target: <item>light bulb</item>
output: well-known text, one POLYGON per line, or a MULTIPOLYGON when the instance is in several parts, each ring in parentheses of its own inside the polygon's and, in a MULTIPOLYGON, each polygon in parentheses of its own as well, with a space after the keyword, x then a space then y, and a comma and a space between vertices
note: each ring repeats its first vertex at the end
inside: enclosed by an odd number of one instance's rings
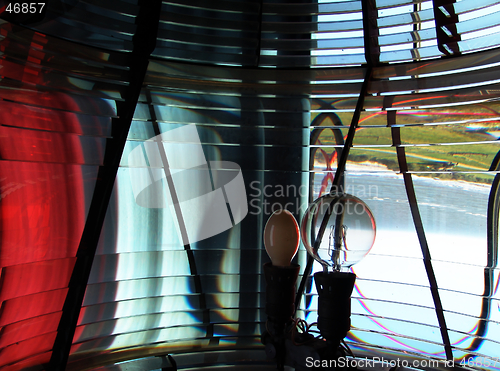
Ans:
POLYGON ((323 266, 326 272, 330 266, 334 271, 345 271, 366 256, 374 244, 376 232, 375 220, 372 213, 366 204, 357 197, 346 194, 327 194, 314 201, 309 207, 302 221, 300 231, 303 242, 309 254, 323 266), (324 232, 320 242, 316 243, 322 225, 323 223, 324 232))
POLYGON ((265 248, 274 266, 289 266, 298 249, 300 237, 298 224, 293 214, 286 210, 278 210, 269 217, 264 230, 264 242, 265 248))

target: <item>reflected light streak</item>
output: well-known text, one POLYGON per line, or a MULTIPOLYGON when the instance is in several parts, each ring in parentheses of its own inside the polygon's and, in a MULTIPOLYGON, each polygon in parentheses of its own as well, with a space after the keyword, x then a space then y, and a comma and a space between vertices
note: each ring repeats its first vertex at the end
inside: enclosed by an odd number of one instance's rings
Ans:
MULTIPOLYGON (((220 271, 222 274, 217 276, 217 287, 220 293, 232 293, 227 295, 216 295, 216 301, 220 308, 238 308, 240 300, 240 277, 234 275, 239 273, 240 269, 241 252, 240 251, 240 240, 241 224, 238 224, 229 231, 227 246, 227 250, 223 251, 223 254, 220 265, 220 271), (232 285, 228 285, 229 280, 231 281, 232 285)), ((220 311, 221 316, 229 321, 235 322, 238 321, 239 311, 220 311)), ((237 327, 235 333, 238 333, 239 323, 234 325, 237 327)))
POLYGON ((220 308, 239 308, 240 302, 240 294, 237 292, 234 292, 230 293, 223 293, 213 294, 215 295, 215 299, 220 308))
POLYGON ((359 288, 358 283, 357 285, 356 283, 354 288, 358 294, 361 298, 357 299, 363 309, 365 309, 371 316, 366 316, 368 318, 379 327, 386 331, 395 335, 399 335, 397 333, 389 329, 383 325, 373 317, 371 317, 374 316, 378 318, 377 314, 370 310, 362 298, 366 298, 363 294, 359 288))
POLYGON ((178 93, 167 91, 155 90, 150 93, 154 104, 159 104, 176 106, 177 105, 184 107, 188 107, 199 106, 200 108, 204 107, 208 109, 215 107, 221 106, 224 108, 241 109, 241 101, 238 96, 232 95, 218 95, 213 92, 209 95, 207 93, 198 95, 192 93, 178 93))
POLYGON ((157 281, 164 281, 161 285, 161 289, 157 295, 160 296, 184 294, 191 293, 190 284, 191 277, 163 277, 165 278, 153 279, 146 279, 122 281, 118 283, 118 287, 116 291, 115 300, 121 302, 125 300, 140 298, 144 298, 154 295, 150 292, 160 283, 157 281))
MULTIPOLYGON (((497 280, 492 296, 495 296, 498 291, 498 290, 500 283, 500 276, 499 274, 497 280)), ((500 302, 499 304, 499 311, 500 309, 500 302)))
MULTIPOLYGON (((500 62, 493 63, 465 68, 443 70, 436 72, 432 72, 420 74, 416 73, 415 75, 419 78, 425 78, 439 76, 454 74, 480 70, 483 69, 494 68, 500 66, 500 62)), ((433 65, 433 63, 426 63, 428 64, 421 65, 407 71, 408 73, 420 70, 433 65)))
MULTIPOLYGON (((362 299, 357 299, 361 306, 371 315, 365 316, 370 320, 377 326, 383 330, 395 336, 404 337, 404 335, 399 334, 391 330, 371 316, 379 317, 378 315, 369 309, 362 299)), ((392 337, 391 335, 382 333, 378 333, 378 334, 395 343, 409 350, 414 351, 418 353, 423 353, 429 355, 437 355, 444 354, 444 350, 438 353, 432 353, 426 352, 421 349, 416 348, 404 343, 403 342, 392 337)), ((347 337, 352 340, 364 343, 364 341, 359 337, 349 332, 347 337)), ((366 298, 363 294, 359 288, 357 284, 355 284, 355 289, 361 298, 366 298)), ((351 329, 352 331, 357 329, 351 329)))
POLYGON ((163 347, 168 345, 168 343, 173 343, 179 341, 183 341, 183 345, 189 343, 189 340, 206 337, 206 331, 197 327, 179 326, 181 327, 176 327, 164 329, 154 329, 146 331, 136 332, 130 334, 116 335, 111 349, 116 349, 134 346, 146 346, 149 344, 163 347))
MULTIPOLYGON (((422 349, 416 348, 402 342, 402 341, 398 340, 387 334, 377 333, 377 335, 381 336, 401 346, 401 348, 419 354, 424 354, 430 356, 444 356, 445 354, 444 347, 442 352, 428 352, 422 349)), ((354 335, 352 331, 348 333, 347 338, 354 341, 361 343, 373 344, 373 341, 368 342, 368 343, 362 340, 361 337, 354 335)), ((429 343, 433 345, 438 345, 433 343, 429 343)), ((405 336, 400 336, 403 337, 405 336)))
MULTIPOLYGON (((240 270, 240 260, 241 258, 239 238, 241 225, 239 224, 233 227, 230 231, 228 240, 227 249, 223 251, 223 255, 221 259, 220 268, 220 272, 224 274, 239 274, 240 270)), ((225 292, 223 286, 219 285, 219 289, 221 289, 221 292, 225 292)), ((225 278, 222 275, 221 278, 225 278)))
MULTIPOLYGON (((238 319, 239 312, 238 308, 233 310, 214 310, 213 312, 220 316, 223 319, 227 319, 234 323, 218 323, 214 329, 214 336, 226 336, 229 334, 227 333, 237 335, 239 330, 239 326, 238 319), (215 331, 217 327, 220 328, 220 332, 215 331), (237 319, 230 319, 235 318, 237 319)), ((259 335, 257 332, 255 335, 259 335)))
POLYGON ((158 313, 150 315, 142 315, 117 319, 113 331, 109 335, 134 332, 145 329, 149 330, 152 323, 154 322, 155 328, 166 328, 178 326, 195 325, 200 323, 200 321, 187 312, 169 312, 167 313, 158 313), (155 317, 155 321, 151 321, 151 317, 155 317))
MULTIPOLYGON (((467 332, 470 334, 464 336, 458 340, 451 343, 454 346, 456 346, 465 342, 468 340, 471 342, 473 341, 473 336, 475 331, 476 332, 478 328, 479 324, 477 323, 472 329, 467 332)), ((464 345, 463 348, 468 348, 468 346, 464 345)))
MULTIPOLYGON (((443 99, 449 97, 445 95, 437 95, 435 96, 427 97, 411 98, 396 102, 390 109, 401 109, 400 105, 409 103, 414 102, 420 102, 428 100, 443 99)), ((410 110, 414 107, 409 107, 410 110)))
MULTIPOLYGON (((333 184, 334 178, 334 174, 333 169, 336 168, 335 163, 337 159, 337 152, 335 149, 330 155, 320 147, 319 148, 320 152, 324 158, 326 167, 323 171, 325 174, 321 182, 321 186, 319 192, 318 197, 322 196, 328 190, 330 185, 333 184)), ((377 115, 382 112, 378 112, 365 117, 364 119, 359 121, 360 122, 377 115)), ((356 132, 365 129, 363 128, 356 128, 356 132)), ((322 145, 321 141, 318 139, 316 144, 322 145)), ((347 137, 347 133, 343 138, 344 142, 347 137)))
MULTIPOLYGON (((221 346, 232 347, 236 345, 237 344, 237 340, 236 338, 232 339, 227 339, 221 338, 223 339, 219 339, 219 345, 221 346)), ((260 346, 261 344, 259 343, 258 345, 260 346)))
POLYGON ((417 116, 429 117, 442 115, 449 116, 453 115, 456 116, 495 116, 495 114, 493 113, 479 112, 458 112, 454 111, 448 112, 420 112, 416 110, 414 111, 399 111, 398 114, 417 116))
POLYGON ((154 252, 128 253, 119 254, 115 278, 118 281, 130 279, 171 276, 187 276, 191 275, 188 260, 186 253, 182 250, 174 250, 176 251, 154 252))
POLYGON ((118 303, 124 305, 118 305, 115 311, 114 318, 123 318, 147 313, 147 308, 156 308, 155 310, 159 313, 164 312, 187 311, 195 309, 190 303, 188 299, 185 295, 166 295, 166 296, 124 301, 118 303))

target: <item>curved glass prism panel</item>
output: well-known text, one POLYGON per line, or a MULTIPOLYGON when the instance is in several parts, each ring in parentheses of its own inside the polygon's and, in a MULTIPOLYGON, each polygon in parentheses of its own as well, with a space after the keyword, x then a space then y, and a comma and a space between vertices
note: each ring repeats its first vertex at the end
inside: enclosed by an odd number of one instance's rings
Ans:
POLYGON ((1 69, 0 94, 1 99, 0 122, 1 159, 0 164, 1 231, 0 258, 0 325, 3 333, 0 343, 0 369, 19 370, 46 363, 50 359, 82 233, 88 213, 99 166, 103 164, 107 138, 111 137, 112 120, 116 113, 115 99, 120 99, 125 83, 125 68, 116 55, 114 65, 106 65, 111 52, 103 59, 103 53, 83 47, 76 48, 74 44, 8 23, 2 20, 0 24, 1 69), (110 72, 101 85, 99 80, 106 72, 110 72))
MULTIPOLYGON (((154 1, 53 0, 38 14, 16 14, 11 2, 0 6, 0 370, 43 369, 60 351, 59 335, 75 328, 67 370, 126 368, 115 364, 155 355, 163 362, 173 353, 182 369, 238 365, 251 358, 252 365, 271 366, 260 338, 267 325, 264 265, 268 260, 262 236, 267 219, 275 210, 288 209, 299 222, 311 201, 331 191, 350 193, 367 203, 376 220, 377 236, 371 252, 350 270, 358 275, 351 299, 351 329, 345 341, 356 357, 407 360, 414 369, 438 369, 452 365, 497 371, 500 332, 498 247, 500 200, 500 48, 500 3, 496 0, 413 0, 225 1, 167 0, 158 2, 159 20, 152 23, 145 8, 154 1), (76 327, 64 328, 76 284, 87 290, 82 305, 74 305, 76 327), (83 258, 94 259, 89 278, 76 268, 83 258), (142 43, 145 28, 156 28, 149 52, 142 43), (94 230, 93 205, 102 208, 103 227, 94 230), (109 200, 96 185, 110 173, 109 200), (345 172, 337 174, 340 161, 347 152, 345 172), (88 230, 97 242, 87 247, 88 230), (95 257, 84 255, 97 246, 95 257), (113 157, 118 169, 114 184, 113 157)), ((301 265, 299 280, 305 287, 296 315, 310 324, 317 321, 319 301, 302 245, 293 262, 301 265)), ((311 274, 324 268, 314 262, 311 274)))
POLYGON ((108 211, 72 350, 72 358, 75 362, 86 361, 89 357, 112 351, 117 354, 132 351, 160 352, 182 350, 195 345, 213 348, 228 347, 257 347, 265 321, 261 267, 267 258, 261 238, 266 219, 278 208, 286 208, 298 216, 306 203, 307 191, 296 187, 307 180, 309 120, 309 71, 293 75, 255 70, 242 72, 210 67, 200 68, 195 77, 190 69, 180 64, 151 61, 146 81, 124 151, 111 205, 108 211), (260 89, 268 91, 261 96, 247 92, 260 89), (208 222, 211 226, 206 236, 208 222))

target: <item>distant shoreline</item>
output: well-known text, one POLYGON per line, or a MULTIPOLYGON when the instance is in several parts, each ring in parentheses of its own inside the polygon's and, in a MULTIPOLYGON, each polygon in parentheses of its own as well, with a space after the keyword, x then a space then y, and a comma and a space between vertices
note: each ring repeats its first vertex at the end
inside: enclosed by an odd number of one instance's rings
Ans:
MULTIPOLYGON (((379 173, 400 175, 399 172, 389 169, 386 165, 371 161, 366 161, 364 162, 348 162, 346 166, 346 172, 349 173, 363 172, 368 173, 379 173)), ((476 186, 489 189, 492 183, 472 181, 464 179, 443 179, 435 176, 437 172, 429 172, 427 176, 422 173, 412 173, 413 176, 423 179, 439 181, 452 183, 451 185, 464 184, 462 185, 476 186)), ((326 163, 318 163, 315 167, 315 171, 325 170, 326 166, 326 163)), ((440 174, 450 174, 453 172, 444 172, 440 174)))

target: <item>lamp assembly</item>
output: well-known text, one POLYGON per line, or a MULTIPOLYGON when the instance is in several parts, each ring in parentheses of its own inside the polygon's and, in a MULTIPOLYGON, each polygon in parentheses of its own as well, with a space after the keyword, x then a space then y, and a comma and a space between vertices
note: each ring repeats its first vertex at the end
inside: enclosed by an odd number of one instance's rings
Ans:
POLYGON ((349 269, 369 253, 375 240, 376 227, 372 212, 365 203, 358 198, 347 194, 328 194, 321 197, 311 204, 303 217, 300 229, 293 215, 286 210, 280 210, 271 215, 264 230, 264 244, 272 263, 263 264, 266 283, 266 313, 268 318, 262 338, 268 358, 276 359, 278 370, 284 370, 285 365, 293 367, 298 371, 312 369, 335 369, 339 367, 346 369, 353 369, 347 361, 347 355, 354 357, 343 340, 350 330, 351 296, 357 276, 349 269), (299 273, 300 265, 290 263, 298 249, 300 236, 310 257, 322 265, 323 271, 313 274, 318 298, 318 323, 309 324, 305 321, 296 317, 296 293, 295 286, 299 273))

